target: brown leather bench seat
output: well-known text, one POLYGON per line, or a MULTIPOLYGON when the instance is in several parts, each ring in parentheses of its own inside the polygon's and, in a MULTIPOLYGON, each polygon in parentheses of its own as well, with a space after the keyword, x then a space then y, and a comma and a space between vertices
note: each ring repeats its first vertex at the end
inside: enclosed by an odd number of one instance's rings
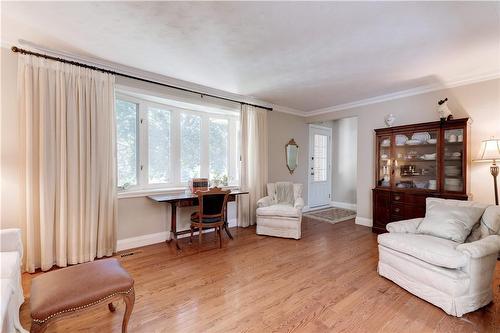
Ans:
MULTIPOLYGON (((110 302, 123 297, 127 306, 125 316, 130 316, 134 300, 134 281, 116 258, 111 258, 73 266, 40 275, 32 280, 30 304, 31 304, 32 332, 42 332, 49 323, 62 317, 104 302, 110 303, 109 309, 114 312, 114 307, 110 302)), ((127 325, 128 318, 124 318, 124 333, 127 325)))

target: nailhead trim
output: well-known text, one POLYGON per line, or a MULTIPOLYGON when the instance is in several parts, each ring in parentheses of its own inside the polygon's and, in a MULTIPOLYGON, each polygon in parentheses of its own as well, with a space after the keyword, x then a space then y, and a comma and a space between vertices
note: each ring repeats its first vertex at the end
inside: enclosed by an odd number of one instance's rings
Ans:
POLYGON ((55 317, 61 314, 75 311, 87 308, 97 304, 115 296, 121 294, 128 294, 133 290, 132 286, 130 289, 124 292, 116 292, 98 300, 88 304, 68 309, 63 310, 50 315, 44 319, 36 319, 32 318, 32 322, 33 321, 39 324, 42 324, 55 317))

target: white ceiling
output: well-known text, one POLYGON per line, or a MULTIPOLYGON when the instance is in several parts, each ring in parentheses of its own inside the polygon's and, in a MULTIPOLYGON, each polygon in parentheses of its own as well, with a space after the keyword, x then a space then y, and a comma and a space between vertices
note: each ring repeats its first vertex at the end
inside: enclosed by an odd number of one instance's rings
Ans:
POLYGON ((310 111, 441 82, 500 73, 500 2, 273 2, 18 2, 2 2, 2 41, 28 40, 48 47, 81 55, 91 56, 231 92, 254 97, 276 104, 304 111, 310 111))

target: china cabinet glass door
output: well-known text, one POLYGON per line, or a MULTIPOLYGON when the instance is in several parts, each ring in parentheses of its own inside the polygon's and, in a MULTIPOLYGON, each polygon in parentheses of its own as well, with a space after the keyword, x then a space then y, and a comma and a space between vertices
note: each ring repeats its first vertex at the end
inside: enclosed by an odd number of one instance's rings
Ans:
POLYGON ((378 173, 377 178, 378 186, 383 187, 391 187, 392 165, 393 157, 391 153, 391 138, 390 134, 385 136, 379 136, 377 145, 378 145, 379 156, 378 157, 378 173))
POLYGON ((439 129, 426 131, 409 131, 399 132, 394 135, 394 187, 402 189, 415 189, 433 191, 438 190, 438 180, 439 176, 437 167, 438 155, 437 151, 438 143, 439 129))
POLYGON ((464 129, 449 129, 444 131, 444 152, 443 161, 444 159, 443 173, 444 179, 443 183, 445 192, 462 192, 464 189, 464 169, 463 171, 464 163, 464 129))

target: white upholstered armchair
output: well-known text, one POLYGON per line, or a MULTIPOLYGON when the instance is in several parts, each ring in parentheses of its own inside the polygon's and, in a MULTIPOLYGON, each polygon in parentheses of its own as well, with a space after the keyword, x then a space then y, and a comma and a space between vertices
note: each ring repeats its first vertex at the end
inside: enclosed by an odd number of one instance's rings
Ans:
POLYGON ((257 203, 257 209, 256 213, 257 217, 257 234, 288 238, 301 239, 301 232, 302 209, 304 206, 304 202, 302 198, 302 194, 303 184, 294 184, 290 182, 267 183, 267 190, 268 196, 261 198, 257 203))
POLYGON ((492 283, 498 254, 500 250, 500 207, 483 205, 469 201, 448 200, 432 198, 427 198, 426 207, 426 217, 390 223, 386 226, 389 232, 378 236, 379 257, 378 270, 379 274, 391 280, 415 295, 441 308, 448 314, 460 317, 464 314, 476 310, 492 301, 492 283))

